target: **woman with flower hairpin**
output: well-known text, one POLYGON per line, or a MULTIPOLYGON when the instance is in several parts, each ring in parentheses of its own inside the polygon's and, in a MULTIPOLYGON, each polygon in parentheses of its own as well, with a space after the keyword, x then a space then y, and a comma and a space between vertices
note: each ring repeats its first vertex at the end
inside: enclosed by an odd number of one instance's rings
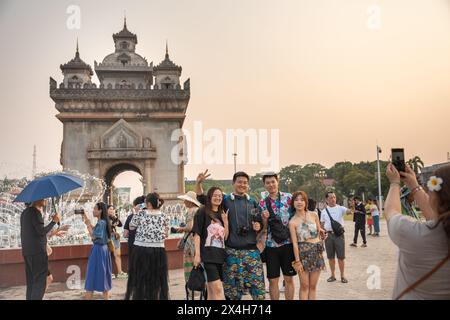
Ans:
POLYGON ((450 164, 436 170, 434 175, 427 182, 428 193, 418 183, 414 171, 407 165, 405 172, 398 172, 392 163, 387 166, 386 174, 391 184, 385 205, 385 215, 388 225, 388 230, 390 238, 399 249, 399 254, 397 272, 393 295, 394 299, 450 299, 450 181, 450 164), (401 214, 400 189, 402 181, 407 186, 426 219, 425 222, 401 214))

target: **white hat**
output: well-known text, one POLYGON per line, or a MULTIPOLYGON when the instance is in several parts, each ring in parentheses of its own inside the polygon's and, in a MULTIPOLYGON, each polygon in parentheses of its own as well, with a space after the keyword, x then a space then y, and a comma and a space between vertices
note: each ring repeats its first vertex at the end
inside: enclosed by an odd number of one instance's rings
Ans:
POLYGON ((188 191, 186 194, 178 196, 177 198, 183 200, 189 201, 189 202, 193 203, 199 207, 201 206, 201 203, 197 200, 197 196, 195 192, 193 191, 188 191))

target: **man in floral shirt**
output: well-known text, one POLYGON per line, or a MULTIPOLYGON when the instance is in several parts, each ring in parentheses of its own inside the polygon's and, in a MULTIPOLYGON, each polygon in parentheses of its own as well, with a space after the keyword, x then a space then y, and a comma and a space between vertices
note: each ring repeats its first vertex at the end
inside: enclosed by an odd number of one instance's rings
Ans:
POLYGON ((269 280, 269 289, 271 300, 278 300, 280 292, 279 285, 280 269, 282 271, 285 283, 285 300, 292 300, 294 296, 294 282, 293 277, 296 273, 292 266, 292 261, 294 261, 293 247, 289 236, 281 240, 278 235, 274 237, 271 227, 274 228, 274 223, 280 223, 287 228, 291 216, 290 207, 292 197, 290 193, 280 192, 278 185, 278 177, 276 173, 265 173, 262 178, 266 192, 259 204, 262 212, 263 222, 264 228, 267 228, 267 235, 266 246, 264 254, 266 259, 267 272, 267 276, 269 280), (269 203, 272 211, 268 206, 269 203))

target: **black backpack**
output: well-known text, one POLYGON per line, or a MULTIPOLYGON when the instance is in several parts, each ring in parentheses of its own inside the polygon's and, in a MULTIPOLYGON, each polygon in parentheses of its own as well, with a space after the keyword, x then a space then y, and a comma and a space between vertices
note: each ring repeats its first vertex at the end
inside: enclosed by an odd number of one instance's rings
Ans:
POLYGON ((189 290, 191 290, 192 294, 192 300, 194 300, 195 295, 195 291, 199 291, 201 293, 200 298, 200 300, 206 300, 207 298, 207 293, 206 280, 205 271, 202 265, 201 265, 196 268, 195 266, 191 271, 188 281, 185 286, 186 296, 186 300, 190 300, 189 297, 189 290))

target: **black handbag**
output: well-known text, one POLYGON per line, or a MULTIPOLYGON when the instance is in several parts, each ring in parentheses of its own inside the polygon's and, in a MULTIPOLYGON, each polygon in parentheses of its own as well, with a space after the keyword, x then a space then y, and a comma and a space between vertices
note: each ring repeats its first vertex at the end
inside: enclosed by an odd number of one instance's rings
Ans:
POLYGON ((328 215, 330 219, 331 226, 334 234, 335 234, 335 236, 339 237, 344 234, 345 230, 343 226, 338 222, 333 219, 330 214, 328 210, 328 208, 325 208, 328 215))
POLYGON ((187 300, 189 300, 189 289, 192 293, 192 300, 194 300, 194 295, 196 290, 197 291, 201 292, 200 301, 203 297, 206 301, 207 296, 206 281, 205 271, 203 266, 199 265, 198 267, 194 267, 191 271, 190 275, 185 287, 187 300))
POLYGON ((290 232, 288 227, 284 225, 281 219, 277 219, 273 210, 270 203, 269 197, 268 196, 265 200, 266 207, 270 214, 268 223, 269 225, 271 235, 273 240, 277 243, 281 243, 290 238, 290 232))

